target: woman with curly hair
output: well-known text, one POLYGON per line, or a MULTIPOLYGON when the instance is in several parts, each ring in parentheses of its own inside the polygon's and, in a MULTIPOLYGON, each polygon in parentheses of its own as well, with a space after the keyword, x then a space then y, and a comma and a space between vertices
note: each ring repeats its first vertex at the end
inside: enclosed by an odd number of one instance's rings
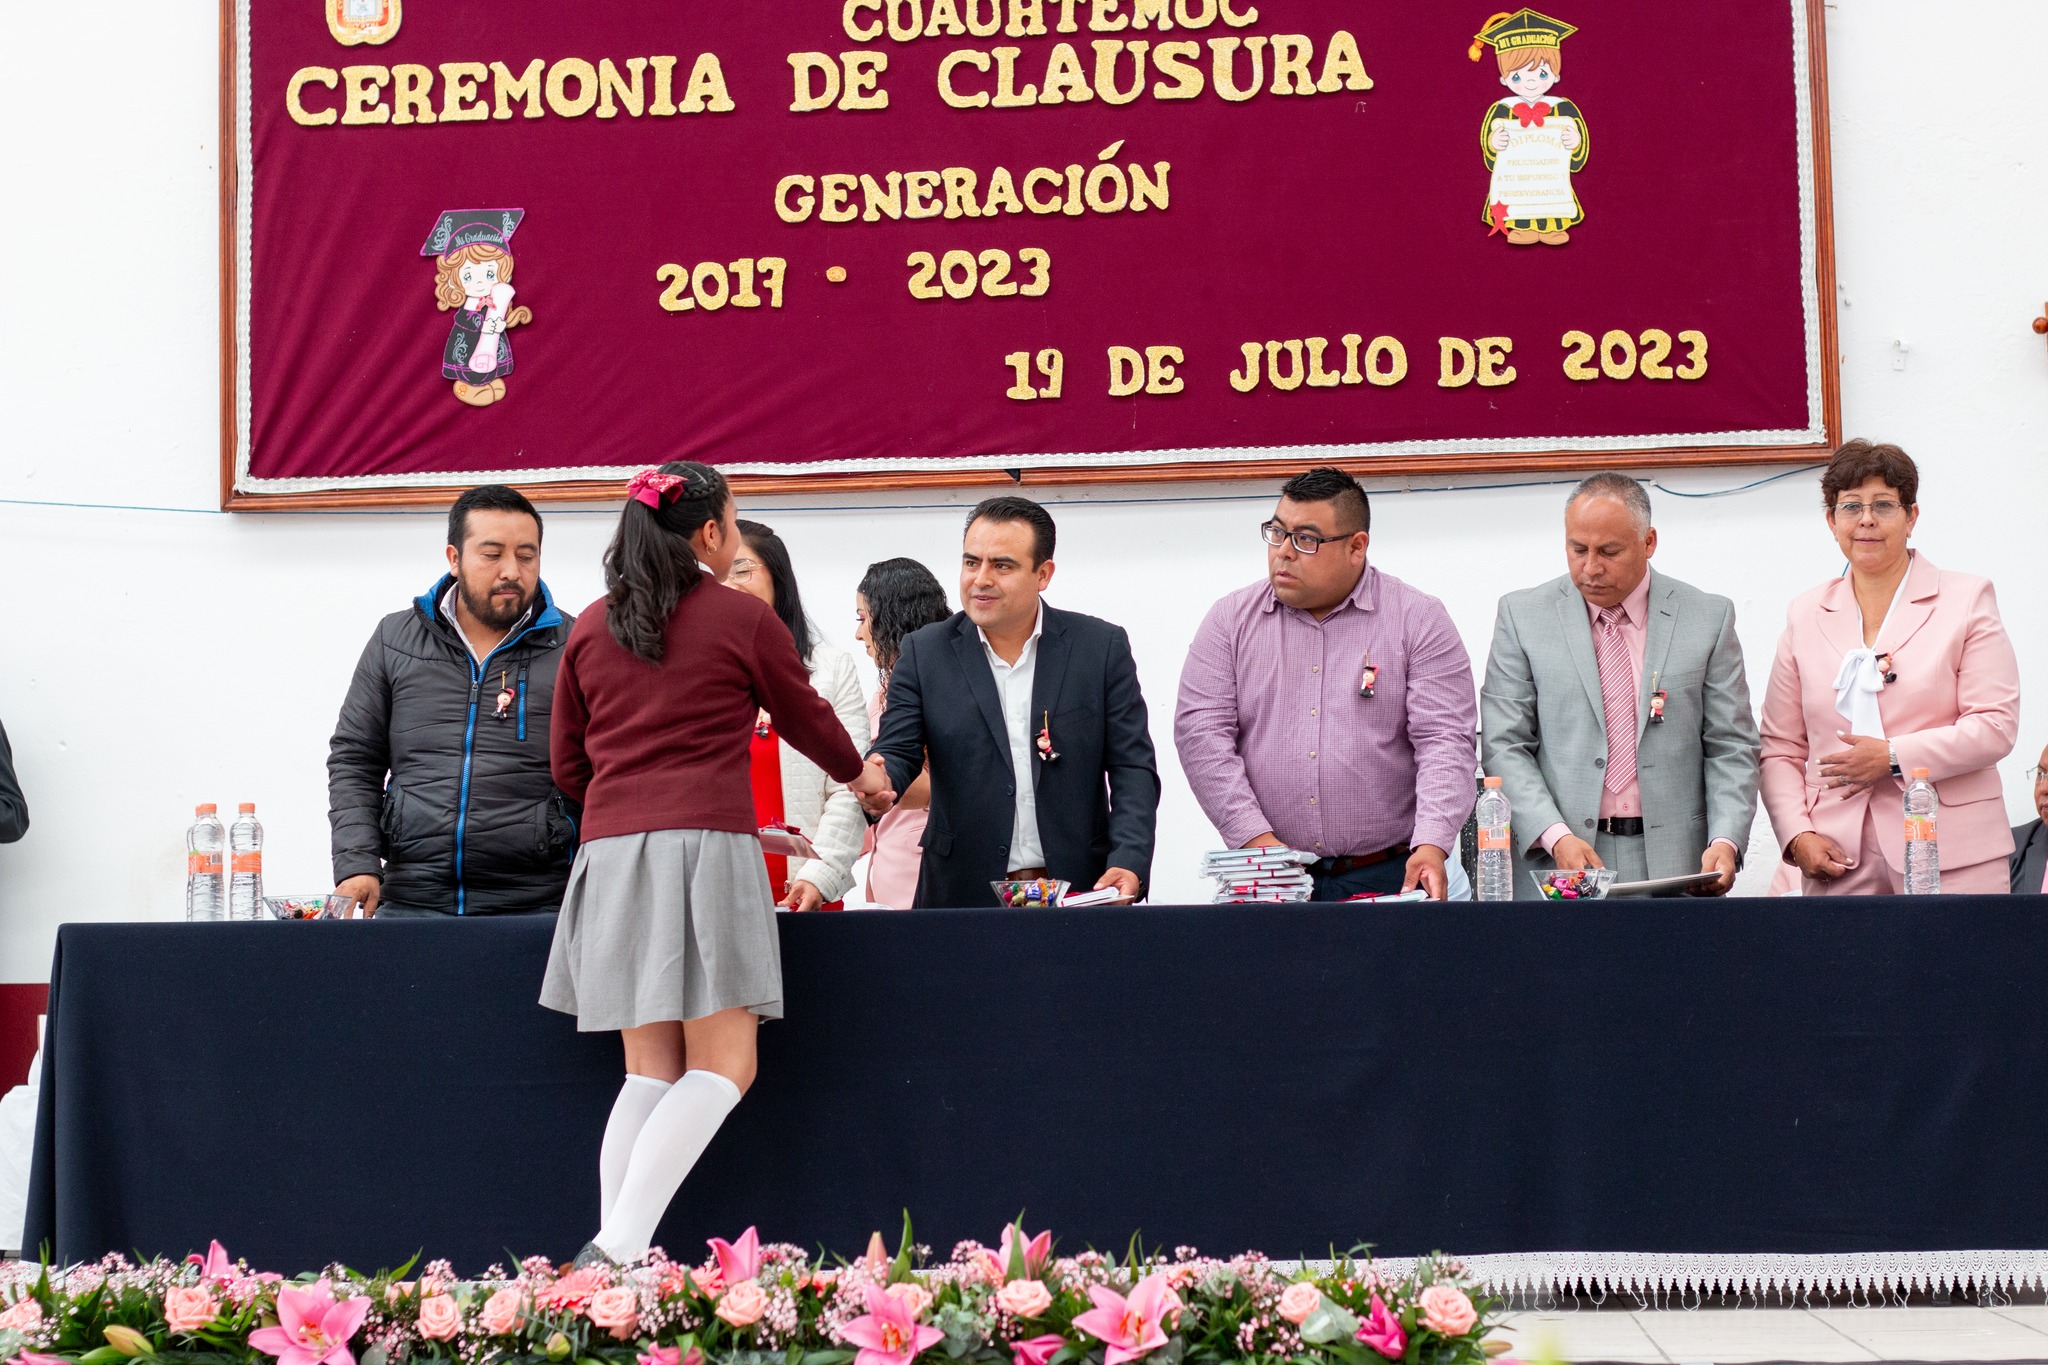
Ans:
MULTIPOLYGON (((890 673, 900 654, 902 640, 913 631, 947 620, 950 613, 943 588, 927 567, 912 559, 895 558, 870 565, 856 592, 856 639, 865 646, 880 675, 879 685, 868 706, 871 732, 878 733, 882 713, 886 707, 890 673)), ((867 850, 870 856, 866 894, 868 901, 890 908, 907 909, 912 905, 919 876, 922 838, 928 816, 930 781, 928 770, 910 786, 896 806, 870 829, 867 850)))

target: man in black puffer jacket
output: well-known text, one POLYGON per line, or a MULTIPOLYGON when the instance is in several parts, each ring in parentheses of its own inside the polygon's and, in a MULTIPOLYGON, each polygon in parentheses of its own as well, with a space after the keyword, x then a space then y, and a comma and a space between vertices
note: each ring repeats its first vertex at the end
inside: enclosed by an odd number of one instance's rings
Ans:
POLYGON ((466 491, 449 512, 449 572, 406 610, 383 618, 358 664, 329 748, 330 821, 337 894, 354 898, 363 914, 396 917, 552 912, 558 910, 577 843, 580 810, 553 786, 549 762, 549 721, 557 667, 574 618, 558 610, 539 574, 541 518, 528 500, 510 487, 491 485, 466 491))

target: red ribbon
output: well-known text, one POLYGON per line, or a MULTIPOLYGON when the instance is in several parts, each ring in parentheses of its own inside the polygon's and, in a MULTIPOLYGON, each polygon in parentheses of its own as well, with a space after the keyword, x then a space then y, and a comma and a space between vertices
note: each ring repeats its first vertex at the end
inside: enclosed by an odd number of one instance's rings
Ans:
POLYGON ((1523 128, 1534 126, 1540 128, 1544 126, 1545 118, 1553 112, 1553 106, 1546 102, 1539 101, 1533 104, 1527 103, 1518 103, 1513 106, 1511 111, 1523 128))
POLYGON ((634 475, 627 485, 627 496, 657 510, 666 502, 674 500, 676 493, 686 482, 683 477, 654 470, 647 470, 634 475))

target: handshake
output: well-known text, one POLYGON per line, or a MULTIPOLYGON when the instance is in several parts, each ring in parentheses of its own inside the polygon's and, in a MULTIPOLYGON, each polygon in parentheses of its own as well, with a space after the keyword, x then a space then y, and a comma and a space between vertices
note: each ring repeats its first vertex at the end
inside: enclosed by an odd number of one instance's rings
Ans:
POLYGON ((861 774, 849 786, 868 815, 878 817, 887 814, 896 804, 898 797, 891 784, 884 760, 880 755, 873 755, 868 758, 861 774))

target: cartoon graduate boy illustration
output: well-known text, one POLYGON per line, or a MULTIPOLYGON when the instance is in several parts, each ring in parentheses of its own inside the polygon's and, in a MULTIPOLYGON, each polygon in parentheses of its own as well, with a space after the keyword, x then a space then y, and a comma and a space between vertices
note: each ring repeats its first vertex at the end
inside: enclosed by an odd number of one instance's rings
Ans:
POLYGON ((444 348, 442 377, 452 382, 454 397, 466 404, 482 408, 506 397, 505 377, 513 371, 513 355, 506 329, 532 321, 530 308, 512 306, 514 260, 507 245, 525 215, 523 209, 480 209, 443 212, 420 254, 437 257, 436 296, 440 310, 454 310, 454 322, 444 348))
POLYGON ((1586 165, 1589 148, 1584 121, 1576 104, 1551 94, 1561 77, 1563 39, 1577 31, 1574 27, 1527 8, 1489 17, 1469 49, 1470 59, 1479 62, 1486 46, 1495 49, 1502 84, 1511 92, 1488 107, 1481 128, 1481 157, 1492 178, 1482 216, 1492 235, 1505 232, 1509 244, 1562 246, 1569 241, 1569 230, 1584 218, 1571 178, 1586 165))

